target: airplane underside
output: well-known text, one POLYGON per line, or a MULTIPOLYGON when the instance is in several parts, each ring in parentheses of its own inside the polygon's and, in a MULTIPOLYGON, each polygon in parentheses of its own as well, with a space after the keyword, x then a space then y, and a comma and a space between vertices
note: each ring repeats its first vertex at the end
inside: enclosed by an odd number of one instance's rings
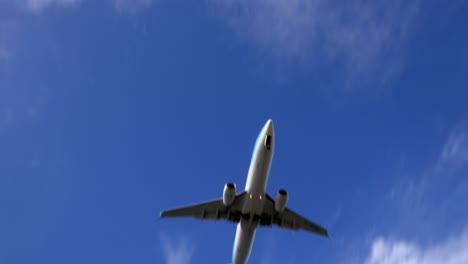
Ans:
POLYGON ((273 156, 274 146, 274 130, 272 120, 268 120, 258 136, 255 145, 244 191, 236 194, 236 186, 233 182, 225 185, 222 198, 168 210, 161 212, 161 217, 194 217, 202 220, 207 219, 215 220, 224 219, 230 222, 237 223, 237 228, 233 251, 233 264, 245 264, 249 257, 255 235, 257 226, 269 226, 276 225, 280 227, 295 230, 304 230, 324 236, 328 236, 328 231, 319 225, 298 214, 286 206, 288 198, 288 192, 281 188, 276 194, 275 200, 266 193, 266 186, 273 156))

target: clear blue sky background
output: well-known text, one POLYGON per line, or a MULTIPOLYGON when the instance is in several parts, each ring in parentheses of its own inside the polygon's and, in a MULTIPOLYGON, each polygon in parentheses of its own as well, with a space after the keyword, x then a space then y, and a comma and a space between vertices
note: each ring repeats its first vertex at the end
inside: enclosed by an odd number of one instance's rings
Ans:
POLYGON ((203 1, 131 0, 6 0, 0 2, 0 263, 187 263, 230 263, 236 225, 224 222, 204 222, 193 219, 167 219, 156 221, 160 210, 222 196, 223 184, 231 180, 243 189, 255 138, 268 117, 275 121, 276 151, 267 189, 271 195, 283 187, 291 193, 288 206, 329 229, 332 239, 328 240, 309 233, 265 228, 258 231, 249 263, 439 263, 460 264, 468 261, 468 1, 351 1, 209 0, 203 1))

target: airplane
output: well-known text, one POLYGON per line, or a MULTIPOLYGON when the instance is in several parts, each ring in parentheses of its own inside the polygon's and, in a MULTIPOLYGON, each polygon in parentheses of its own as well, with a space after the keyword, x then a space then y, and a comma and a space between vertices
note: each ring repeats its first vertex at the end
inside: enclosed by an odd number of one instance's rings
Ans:
POLYGON ((236 185, 233 183, 226 183, 224 187, 223 197, 218 199, 162 211, 160 213, 160 218, 171 217, 194 217, 202 220, 209 219, 214 220, 225 219, 231 222, 237 223, 237 227, 232 256, 233 264, 243 264, 247 263, 252 248, 257 226, 269 226, 276 225, 280 227, 295 230, 305 230, 323 236, 328 237, 328 231, 323 227, 309 220, 286 207, 288 196, 288 192, 281 188, 276 194, 275 200, 265 192, 273 156, 275 144, 274 126, 273 122, 270 118, 262 129, 257 138, 253 152, 244 191, 236 194, 236 185))

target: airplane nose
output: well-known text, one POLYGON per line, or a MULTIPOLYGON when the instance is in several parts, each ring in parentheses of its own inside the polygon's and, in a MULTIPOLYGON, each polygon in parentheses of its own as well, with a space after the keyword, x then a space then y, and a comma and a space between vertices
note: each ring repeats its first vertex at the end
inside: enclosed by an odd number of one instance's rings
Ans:
POLYGON ((267 133, 268 134, 272 136, 274 135, 274 127, 273 120, 271 119, 269 119, 266 124, 266 126, 265 124, 267 133))

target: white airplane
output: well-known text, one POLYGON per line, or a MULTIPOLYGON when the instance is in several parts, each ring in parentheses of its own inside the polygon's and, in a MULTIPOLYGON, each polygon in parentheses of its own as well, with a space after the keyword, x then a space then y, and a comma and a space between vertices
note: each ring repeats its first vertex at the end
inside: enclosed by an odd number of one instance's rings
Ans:
POLYGON ((249 257, 251 251, 257 226, 268 226, 277 225, 283 228, 288 228, 294 230, 302 229, 311 232, 328 237, 328 231, 324 228, 289 209, 286 205, 288 198, 287 190, 281 189, 277 192, 275 200, 266 193, 266 187, 274 151, 274 130, 273 121, 269 119, 257 137, 251 161, 245 188, 243 192, 236 194, 236 185, 233 183, 227 183, 224 188, 223 198, 167 210, 161 212, 159 217, 194 217, 200 219, 210 219, 214 220, 225 219, 232 222, 237 223, 237 228, 232 257, 233 264, 245 264, 249 257))

